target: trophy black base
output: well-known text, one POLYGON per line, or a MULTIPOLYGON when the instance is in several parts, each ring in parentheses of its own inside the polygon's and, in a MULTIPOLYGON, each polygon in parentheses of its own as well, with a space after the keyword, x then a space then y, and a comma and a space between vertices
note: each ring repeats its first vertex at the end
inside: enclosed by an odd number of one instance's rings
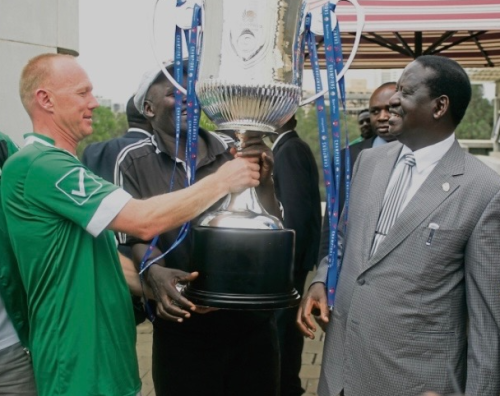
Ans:
POLYGON ((196 227, 192 229, 193 237, 193 251, 190 272, 199 271, 198 278, 186 286, 183 291, 184 296, 197 305, 226 309, 245 310, 265 310, 287 308, 295 306, 300 302, 300 296, 293 286, 293 258, 295 234, 293 230, 276 230, 242 229, 210 227, 196 227))

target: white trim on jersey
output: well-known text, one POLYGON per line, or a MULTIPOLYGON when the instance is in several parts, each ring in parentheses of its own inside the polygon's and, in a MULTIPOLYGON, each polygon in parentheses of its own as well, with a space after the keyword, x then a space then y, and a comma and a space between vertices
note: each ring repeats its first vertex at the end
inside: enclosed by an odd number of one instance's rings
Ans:
POLYGON ((55 147, 54 145, 38 137, 33 135, 28 135, 24 140, 24 145, 26 146, 32 144, 36 142, 47 146, 54 147, 55 147))
POLYGON ((124 207, 126 203, 132 199, 131 195, 122 189, 117 189, 104 198, 101 202, 87 226, 86 229, 90 234, 96 237, 105 229, 124 207))
POLYGON ((128 153, 133 150, 143 147, 143 146, 152 145, 150 138, 146 138, 123 148, 118 155, 115 165, 114 176, 114 184, 123 187, 123 179, 120 170, 120 165, 123 161, 128 153))
POLYGON ((78 157, 74 154, 65 149, 58 147, 51 143, 45 140, 34 135, 30 135, 24 138, 24 147, 36 143, 34 142, 39 143, 46 146, 53 147, 56 149, 63 151, 69 154, 75 158, 78 159, 78 157))
POLYGON ((143 129, 139 128, 132 127, 127 130, 127 133, 131 132, 135 132, 143 134, 146 136, 145 138, 151 137, 152 135, 151 133, 143 129))
MULTIPOLYGON (((119 154, 118 153, 117 159, 115 164, 114 179, 114 184, 115 184, 123 188, 123 176, 120 170, 120 165, 124 160, 130 151, 146 146, 153 146, 150 138, 146 138, 123 148, 119 154)), ((118 240, 120 244, 126 243, 126 239, 127 235, 121 232, 118 232, 118 240)))

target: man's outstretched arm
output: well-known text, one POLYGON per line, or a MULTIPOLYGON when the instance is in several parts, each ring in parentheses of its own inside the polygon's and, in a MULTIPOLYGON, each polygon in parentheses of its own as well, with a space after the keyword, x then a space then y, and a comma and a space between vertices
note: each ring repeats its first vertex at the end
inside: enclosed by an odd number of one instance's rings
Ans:
POLYGON ((206 177, 185 189, 143 200, 131 199, 111 222, 107 228, 117 232, 121 232, 138 237, 143 240, 151 240, 154 236, 176 228, 189 221, 202 213, 221 198, 230 193, 236 193, 250 187, 258 187, 260 177, 258 164, 242 158, 238 158, 223 164, 217 172, 206 177))

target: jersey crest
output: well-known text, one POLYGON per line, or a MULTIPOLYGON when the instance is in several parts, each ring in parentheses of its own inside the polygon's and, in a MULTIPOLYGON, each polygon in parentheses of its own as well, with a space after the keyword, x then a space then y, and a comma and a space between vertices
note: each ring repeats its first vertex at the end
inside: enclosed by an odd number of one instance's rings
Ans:
POLYGON ((69 198, 80 206, 84 204, 98 191, 102 188, 102 184, 95 177, 95 176, 83 167, 73 169, 67 173, 54 185, 69 198))

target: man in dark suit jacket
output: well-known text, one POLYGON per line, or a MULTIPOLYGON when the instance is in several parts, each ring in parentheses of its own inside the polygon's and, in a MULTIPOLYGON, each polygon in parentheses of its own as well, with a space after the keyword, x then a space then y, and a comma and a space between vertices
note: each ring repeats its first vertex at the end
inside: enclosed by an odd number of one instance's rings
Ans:
MULTIPOLYGON (((277 199, 282 203, 284 211, 284 224, 286 228, 292 229, 296 231, 295 247, 294 286, 302 296, 307 273, 314 268, 316 262, 319 243, 321 220, 320 197, 318 184, 319 178, 316 162, 310 147, 300 138, 295 130, 297 122, 294 115, 282 128, 277 131, 279 135, 275 138, 273 147, 274 163, 274 171, 273 175, 277 199)), ((281 396, 299 396, 303 394, 299 374, 301 366, 301 356, 304 340, 295 324, 297 308, 279 310, 277 315, 281 357, 281 396)))
POLYGON ((86 147, 83 153, 82 162, 93 172, 109 182, 114 183, 114 175, 116 160, 122 149, 131 144, 143 139, 150 137, 152 132, 152 128, 149 122, 136 108, 133 101, 134 95, 127 101, 126 112, 129 128, 123 136, 102 142, 93 143, 86 147))
MULTIPOLYGON (((88 167, 95 174, 112 183, 114 183, 115 166, 118 155, 124 148, 140 140, 150 137, 152 132, 152 127, 148 120, 138 111, 133 102, 134 96, 127 101, 126 112, 129 128, 123 136, 102 142, 93 143, 86 147, 83 153, 82 159, 82 163, 88 167)), ((145 319, 145 315, 141 300, 136 296, 132 296, 133 305, 136 324, 142 323, 145 319)), ((131 250, 129 246, 120 245, 117 250, 121 253, 120 260, 131 259, 131 250)))
MULTIPOLYGON (((372 130, 376 133, 373 137, 354 144, 349 147, 350 157, 350 173, 352 178, 353 167, 362 150, 380 146, 396 139, 388 133, 389 125, 388 121, 390 116, 389 109, 389 100, 396 91, 396 82, 387 82, 378 87, 371 96, 369 102, 370 122, 372 130)), ((329 234, 329 219, 326 207, 325 209, 321 237, 320 248, 318 257, 321 259, 328 254, 329 234)), ((345 162, 345 149, 341 149, 341 172, 340 192, 339 207, 342 211, 345 201, 345 176, 343 171, 345 162)))

